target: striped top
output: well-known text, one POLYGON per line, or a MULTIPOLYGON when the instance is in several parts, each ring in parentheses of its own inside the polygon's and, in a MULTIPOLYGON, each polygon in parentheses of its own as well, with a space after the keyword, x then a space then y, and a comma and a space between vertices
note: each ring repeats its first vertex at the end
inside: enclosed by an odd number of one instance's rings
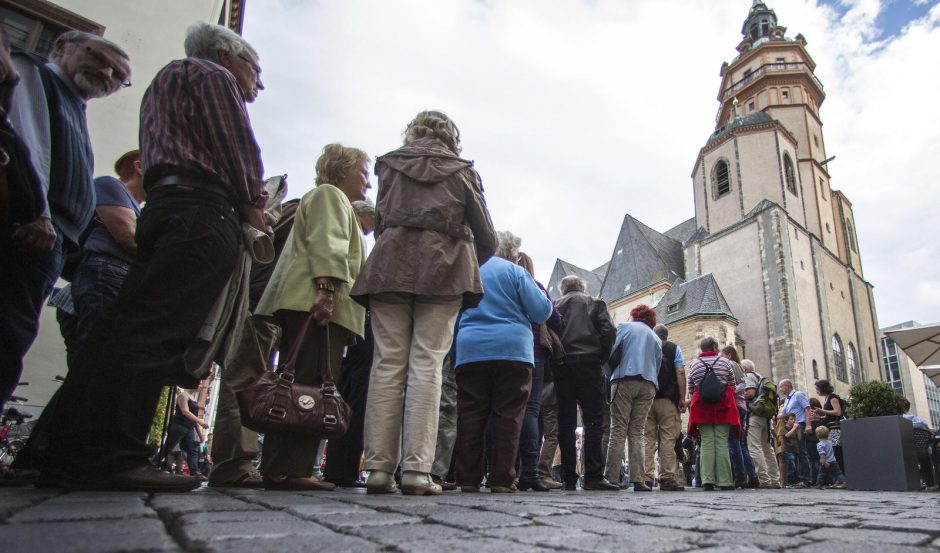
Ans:
POLYGON ((705 352, 691 363, 688 370, 688 384, 690 393, 693 392, 704 377, 708 366, 712 366, 714 372, 719 379, 727 385, 734 385, 735 381, 734 371, 731 360, 718 356, 715 352, 705 352))

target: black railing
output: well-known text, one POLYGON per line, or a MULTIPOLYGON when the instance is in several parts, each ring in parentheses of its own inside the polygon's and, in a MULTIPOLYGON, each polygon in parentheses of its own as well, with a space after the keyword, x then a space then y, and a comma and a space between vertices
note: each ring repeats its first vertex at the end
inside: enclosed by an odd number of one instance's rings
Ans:
POLYGON ((748 74, 725 90, 722 97, 723 101, 727 100, 740 90, 762 75, 769 73, 781 72, 798 71, 805 70, 822 90, 823 88, 822 83, 812 72, 805 62, 779 62, 762 65, 756 70, 748 74))

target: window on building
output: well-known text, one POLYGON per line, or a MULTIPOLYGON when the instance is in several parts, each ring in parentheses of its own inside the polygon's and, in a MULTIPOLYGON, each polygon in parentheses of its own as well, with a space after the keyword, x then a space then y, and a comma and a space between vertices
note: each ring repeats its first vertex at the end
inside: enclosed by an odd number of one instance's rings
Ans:
POLYGON ((818 364, 816 360, 812 360, 812 368, 813 376, 814 380, 819 380, 818 364))
POLYGON ((843 382, 848 382, 846 371, 845 359, 843 351, 843 345, 841 340, 837 334, 834 334, 832 340, 833 358, 836 378, 843 382))
POLYGON ((801 270, 805 270, 804 262, 801 259, 800 264, 801 270))
POLYGON ((850 222, 846 222, 846 229, 848 245, 853 252, 858 253, 857 247, 854 230, 850 222))
POLYGON ((813 137, 814 144, 818 149, 819 147, 819 141, 818 136, 814 134, 813 137))
POLYGON ((826 191, 826 187, 824 179, 821 176, 819 179, 820 195, 823 200, 826 201, 828 200, 828 195, 826 191))
POLYGON ((757 40, 757 39, 759 35, 759 27, 757 22, 754 22, 750 27, 750 36, 752 40, 757 40))
POLYGON ((927 375, 923 375, 927 398, 928 408, 931 420, 931 425, 934 429, 940 427, 940 390, 927 375))
POLYGON ((769 22, 766 20, 761 20, 761 36, 768 36, 769 34, 769 22))
POLYGON ((784 162, 784 176, 787 190, 789 190, 792 194, 797 195, 797 188, 795 172, 793 162, 788 153, 784 153, 783 164, 784 162))
POLYGON ((885 380, 899 395, 903 395, 903 385, 901 376, 899 358, 895 342, 891 338, 885 337, 881 341, 884 367, 885 367, 885 380))
POLYGON ((859 362, 858 362, 856 350, 851 341, 848 345, 846 352, 846 362, 851 384, 854 385, 859 383, 862 381, 861 374, 861 367, 859 362))
POLYGON ((827 222, 826 221, 825 228, 826 226, 827 233, 830 233, 831 235, 831 227, 829 223, 827 222))
POLYGON ((0 5, 0 19, 6 36, 12 48, 32 53, 44 59, 48 58, 52 51, 55 40, 63 32, 73 29, 100 35, 104 32, 104 27, 48 2, 29 1, 29 11, 20 7, 16 3, 4 2, 0 5))
POLYGON ((752 100, 748 102, 748 112, 750 113, 754 111, 755 111, 755 102, 752 100))
POLYGON ((730 181, 730 173, 727 161, 723 160, 719 160, 714 167, 712 177, 713 179, 714 195, 715 200, 729 194, 731 190, 730 181))
POLYGON ((788 89, 782 89, 781 92, 781 96, 783 100, 788 100, 789 98, 789 93, 788 89))
POLYGON ((785 58, 783 57, 778 57, 775 59, 776 63, 785 63, 785 58))
POLYGON ((679 308, 679 304, 678 303, 674 303, 667 306, 667 311, 666 309, 667 314, 670 314, 678 312, 679 308))

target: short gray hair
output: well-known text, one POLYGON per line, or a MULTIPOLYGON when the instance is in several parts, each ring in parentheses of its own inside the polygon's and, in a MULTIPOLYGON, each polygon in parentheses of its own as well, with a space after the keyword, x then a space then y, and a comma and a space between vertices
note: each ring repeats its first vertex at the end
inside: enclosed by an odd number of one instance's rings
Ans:
POLYGON ((717 340, 713 337, 710 336, 703 339, 700 343, 700 350, 703 352, 713 352, 717 353, 719 349, 719 344, 717 340))
POLYGON ((61 45, 65 46, 70 45, 83 45, 89 42, 93 42, 106 47, 124 59, 130 61, 129 55, 119 46, 115 43, 98 35, 80 31, 71 30, 63 33, 56 38, 50 60, 55 63, 61 61, 62 56, 56 53, 56 48, 61 45))
POLYGON ((245 39, 233 31, 224 26, 211 24, 203 21, 197 21, 187 29, 184 44, 185 53, 189 57, 219 61, 222 53, 234 57, 239 55, 247 50, 254 58, 258 58, 257 52, 245 39))
POLYGON ((746 372, 755 372, 755 364, 749 359, 743 359, 741 362, 741 368, 746 372))
POLYGON ((460 133, 458 128, 448 116, 442 112, 430 110, 420 112, 408 125, 403 135, 405 145, 419 139, 428 137, 437 139, 444 143, 454 154, 460 154, 460 133))
POLYGON ((586 283, 583 279, 575 275, 568 275, 561 280, 560 287, 561 293, 566 294, 573 290, 575 291, 586 292, 586 283))
POLYGON ((375 216, 375 206, 371 199, 367 198, 364 200, 358 200, 351 203, 357 216, 370 215, 375 216))
POLYGON ((519 256, 519 248, 521 247, 522 239, 509 231, 498 231, 498 243, 496 255, 502 258, 506 259, 515 263, 519 256))
POLYGON ((668 337, 668 331, 667 327, 661 324, 657 324, 653 329, 654 333, 662 340, 665 341, 668 337))

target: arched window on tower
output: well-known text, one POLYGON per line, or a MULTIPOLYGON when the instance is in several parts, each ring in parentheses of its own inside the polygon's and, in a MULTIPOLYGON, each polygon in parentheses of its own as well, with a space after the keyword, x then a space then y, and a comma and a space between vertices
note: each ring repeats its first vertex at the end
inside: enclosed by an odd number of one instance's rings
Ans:
POLYGON ((846 353, 846 358, 848 371, 851 381, 849 382, 853 385, 861 382, 861 376, 859 364, 858 365, 856 351, 854 346, 850 341, 846 353))
POLYGON ((724 159, 720 159, 715 165, 712 172, 713 194, 713 199, 718 199, 729 194, 731 190, 730 181, 730 173, 728 163, 724 159))
POLYGON ((848 382, 846 371, 845 361, 842 342, 837 333, 832 338, 833 359, 835 368, 835 374, 837 379, 843 382, 848 382))
POLYGON ((798 195, 795 172, 793 163, 788 153, 784 153, 783 164, 784 162, 784 176, 787 189, 794 195, 798 195))
POLYGON ((769 34, 769 23, 766 19, 762 19, 761 22, 761 36, 768 36, 769 34))
POLYGON ((846 222, 847 236, 848 245, 852 251, 856 253, 858 252, 857 247, 855 234, 851 223, 846 222))
POLYGON ((757 39, 759 35, 759 29, 758 24, 756 21, 750 25, 750 35, 752 40, 757 40, 757 39))

